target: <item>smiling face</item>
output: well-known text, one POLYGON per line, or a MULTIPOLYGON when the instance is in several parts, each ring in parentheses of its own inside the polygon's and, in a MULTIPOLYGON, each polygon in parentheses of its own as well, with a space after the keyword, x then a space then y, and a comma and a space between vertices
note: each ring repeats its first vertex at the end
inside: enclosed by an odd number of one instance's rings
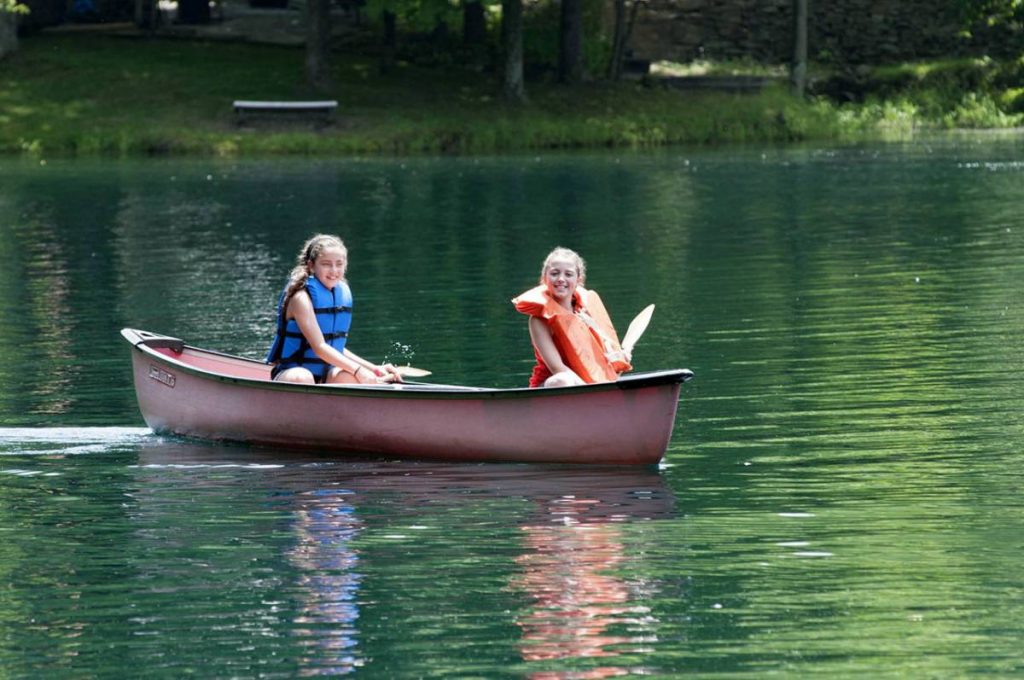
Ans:
POLYGON ((326 288, 333 289, 338 282, 343 280, 347 266, 347 250, 335 246, 329 246, 322 249, 313 262, 307 265, 309 272, 315 276, 326 288))
POLYGON ((571 309, 573 296, 579 282, 579 272, 575 263, 569 260, 554 259, 548 262, 544 270, 543 281, 552 298, 566 308, 571 309))

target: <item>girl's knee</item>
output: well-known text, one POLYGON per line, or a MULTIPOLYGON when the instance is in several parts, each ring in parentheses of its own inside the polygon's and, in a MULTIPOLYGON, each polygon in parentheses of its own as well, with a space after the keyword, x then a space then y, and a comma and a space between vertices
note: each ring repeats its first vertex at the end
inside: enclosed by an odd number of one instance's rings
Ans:
POLYGON ((581 380, 574 374, 566 372, 560 372, 549 377, 544 384, 545 387, 568 387, 583 384, 581 380))
POLYGON ((284 382, 303 384, 315 384, 315 379, 312 373, 307 369, 300 367, 294 367, 286 370, 280 373, 276 380, 284 382))

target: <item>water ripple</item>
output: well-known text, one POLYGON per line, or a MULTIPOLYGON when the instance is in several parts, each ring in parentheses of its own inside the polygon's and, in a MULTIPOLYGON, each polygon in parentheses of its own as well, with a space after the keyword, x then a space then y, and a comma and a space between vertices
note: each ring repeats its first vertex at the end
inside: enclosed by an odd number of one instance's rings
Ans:
POLYGON ((106 427, 52 427, 46 428, 0 427, 0 456, 63 455, 76 455, 102 453, 121 450, 132 447, 153 436, 152 431, 146 428, 106 427))

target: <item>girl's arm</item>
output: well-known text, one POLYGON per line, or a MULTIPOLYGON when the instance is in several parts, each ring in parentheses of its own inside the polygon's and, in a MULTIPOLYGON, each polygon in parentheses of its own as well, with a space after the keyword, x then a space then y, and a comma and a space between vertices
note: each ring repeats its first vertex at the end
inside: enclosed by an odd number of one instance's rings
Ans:
POLYGON ((361 364, 346 357, 327 342, 324 337, 316 320, 311 299, 306 291, 300 290, 289 301, 287 309, 287 316, 295 320, 300 330, 313 351, 320 359, 349 373, 354 375, 359 371, 361 364))
POLYGON ((342 354, 348 359, 369 370, 376 376, 382 378, 387 382, 402 382, 401 376, 393 365, 388 363, 377 365, 360 357, 346 347, 342 354))
POLYGON ((583 382, 575 372, 565 365, 551 335, 550 330, 540 317, 530 316, 529 321, 529 330, 532 341, 543 361, 553 376, 562 373, 569 374, 582 384, 583 382))
POLYGON ((355 354, 346 348, 340 352, 329 344, 324 337, 317 322, 310 297, 305 291, 300 291, 293 296, 288 305, 288 315, 295 320, 314 353, 322 360, 353 375, 358 382, 402 382, 401 377, 393 365, 377 366, 355 354))

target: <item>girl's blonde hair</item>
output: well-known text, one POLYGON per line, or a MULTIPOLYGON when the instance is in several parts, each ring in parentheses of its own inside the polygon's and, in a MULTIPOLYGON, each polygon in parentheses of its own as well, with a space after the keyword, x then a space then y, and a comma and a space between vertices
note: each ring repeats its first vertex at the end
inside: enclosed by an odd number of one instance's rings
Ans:
MULTIPOLYGON (((312 273, 312 266, 324 250, 331 248, 340 249, 344 254, 347 267, 347 249, 342 241, 338 236, 326 234, 316 234, 305 242, 298 254, 295 267, 291 270, 285 292, 285 296, 282 306, 282 313, 286 310, 291 297, 300 290, 304 288, 309 277, 312 273)), ((341 278, 344 280, 344 270, 341 278)))
POLYGON ((543 263, 540 276, 540 283, 544 284, 546 273, 553 261, 564 261, 571 262, 575 267, 577 271, 577 279, 578 285, 583 285, 586 277, 586 266, 585 262, 581 256, 573 250, 562 247, 555 247, 546 257, 543 263))

